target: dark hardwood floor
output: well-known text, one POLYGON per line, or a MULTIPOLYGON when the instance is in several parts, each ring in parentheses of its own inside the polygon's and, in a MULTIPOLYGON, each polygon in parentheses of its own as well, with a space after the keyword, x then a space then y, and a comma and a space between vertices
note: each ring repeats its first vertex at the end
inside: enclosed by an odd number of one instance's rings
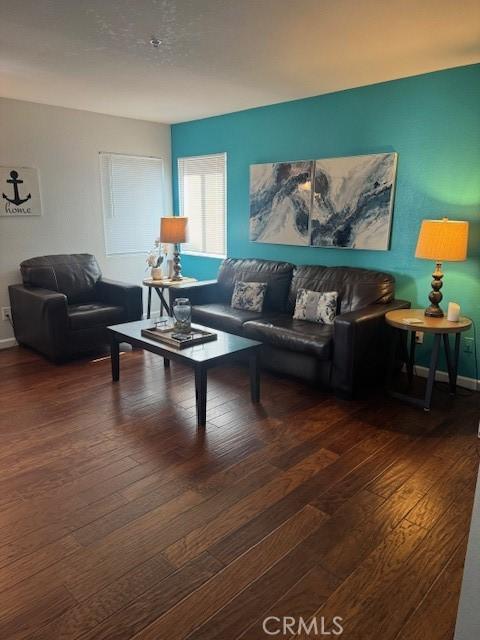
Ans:
POLYGON ((189 369, 174 364, 165 370, 161 358, 139 351, 122 353, 122 380, 112 385, 108 359, 84 360, 57 367, 26 350, 18 348, 0 352, 0 639, 164 640, 265 640, 261 622, 268 616, 324 620, 325 628, 332 628, 334 616, 340 616, 347 640, 445 640, 452 638, 478 463, 477 445, 478 395, 453 399, 439 389, 430 415, 378 394, 366 400, 345 403, 300 383, 263 374, 261 406, 250 405, 247 372, 241 367, 220 368, 210 373, 207 430, 196 429, 193 377, 189 369))

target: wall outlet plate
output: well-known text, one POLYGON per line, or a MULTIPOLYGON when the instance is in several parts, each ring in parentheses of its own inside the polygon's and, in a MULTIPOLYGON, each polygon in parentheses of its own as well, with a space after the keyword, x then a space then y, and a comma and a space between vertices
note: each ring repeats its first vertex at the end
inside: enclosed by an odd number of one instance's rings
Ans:
POLYGON ((416 344, 423 344, 424 340, 424 332, 420 331, 416 331, 415 334, 415 340, 416 344))
POLYGON ((2 307, 1 312, 2 320, 5 321, 10 321, 11 319, 11 308, 9 307, 2 307))
POLYGON ((464 340, 463 349, 464 353, 467 353, 472 354, 474 350, 474 339, 470 337, 465 337, 464 340))

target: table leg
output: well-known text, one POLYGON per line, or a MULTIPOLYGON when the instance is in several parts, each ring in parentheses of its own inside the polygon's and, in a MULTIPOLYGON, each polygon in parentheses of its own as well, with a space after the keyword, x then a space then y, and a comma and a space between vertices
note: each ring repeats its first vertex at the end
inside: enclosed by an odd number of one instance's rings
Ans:
POLYGON ((163 307, 164 298, 163 294, 164 290, 163 288, 159 289, 156 289, 158 296, 159 294, 160 302, 160 317, 163 317, 164 310, 163 307))
POLYGON ((435 376, 437 367, 441 341, 442 334, 434 334, 434 339, 430 363, 429 373, 428 377, 424 403, 423 407, 426 412, 430 410, 432 394, 435 380, 435 376))
POLYGON ((458 367, 460 348, 461 334, 459 332, 455 334, 454 352, 453 359, 453 392, 456 393, 456 388, 458 371, 458 367))
POLYGON ((111 361, 112 381, 118 381, 120 376, 120 354, 119 343, 114 335, 112 336, 110 345, 111 357, 111 361))
POLYGON ((254 404, 260 402, 260 379, 259 356, 259 350, 255 349, 249 353, 249 366, 250 380, 251 400, 254 404))
POLYGON ((164 309, 166 312, 167 316, 170 316, 170 310, 164 296, 164 288, 160 288, 156 287, 155 289, 159 298, 160 302, 160 315, 163 316, 164 309))
POLYGON ((148 291, 147 308, 147 319, 150 319, 151 317, 151 300, 152 296, 151 287, 148 287, 148 291))
POLYGON ((410 347, 407 362, 406 364, 407 368, 407 372, 408 382, 411 386, 413 379, 413 373, 415 361, 416 339, 416 331, 410 331, 410 347))
MULTIPOLYGON (((165 295, 163 292, 162 297, 163 303, 166 314, 166 315, 171 317, 173 315, 171 309, 171 308, 165 297, 165 295)), ((170 297, 170 294, 168 290, 168 294, 170 297)))
POLYGON ((197 422, 197 426, 201 427, 205 426, 206 422, 207 387, 207 368, 198 364, 195 368, 195 384, 196 400, 197 422))
POLYGON ((456 386, 456 376, 454 370, 454 365, 452 359, 449 336, 446 332, 443 336, 443 340, 446 360, 449 380, 449 390, 451 395, 455 394, 456 386))
POLYGON ((394 373, 396 357, 398 342, 400 335, 400 331, 394 328, 390 328, 390 340, 388 350, 387 370, 386 381, 386 389, 390 390, 392 386, 393 374, 394 373))

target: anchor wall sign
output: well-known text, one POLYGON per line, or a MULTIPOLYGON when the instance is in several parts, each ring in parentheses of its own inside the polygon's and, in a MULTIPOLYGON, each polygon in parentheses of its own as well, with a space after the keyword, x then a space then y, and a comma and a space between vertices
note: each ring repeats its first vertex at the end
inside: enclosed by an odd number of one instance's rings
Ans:
POLYGON ((42 215, 38 176, 38 169, 19 167, 0 167, 0 191, 1 195, 0 204, 0 216, 6 217, 15 216, 38 216, 42 215))

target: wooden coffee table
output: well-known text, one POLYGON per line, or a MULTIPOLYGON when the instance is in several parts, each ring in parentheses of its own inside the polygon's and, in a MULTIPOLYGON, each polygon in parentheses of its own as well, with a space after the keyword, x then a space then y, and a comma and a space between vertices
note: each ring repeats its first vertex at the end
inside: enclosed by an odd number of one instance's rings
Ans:
MULTIPOLYGON (((181 349, 175 348, 147 338, 141 335, 141 329, 152 327, 152 322, 147 320, 121 324, 108 327, 111 339, 111 355, 112 377, 114 383, 120 379, 120 358, 119 346, 123 341, 135 347, 144 349, 163 357, 165 367, 169 367, 171 360, 181 362, 190 366, 194 369, 196 398, 197 422, 198 426, 206 426, 207 379, 207 371, 212 367, 230 362, 242 352, 248 356, 249 362, 251 400, 255 403, 260 402, 260 387, 259 354, 261 343, 257 341, 216 330, 217 340, 181 349)), ((196 325, 205 330, 213 331, 207 327, 196 325)))

